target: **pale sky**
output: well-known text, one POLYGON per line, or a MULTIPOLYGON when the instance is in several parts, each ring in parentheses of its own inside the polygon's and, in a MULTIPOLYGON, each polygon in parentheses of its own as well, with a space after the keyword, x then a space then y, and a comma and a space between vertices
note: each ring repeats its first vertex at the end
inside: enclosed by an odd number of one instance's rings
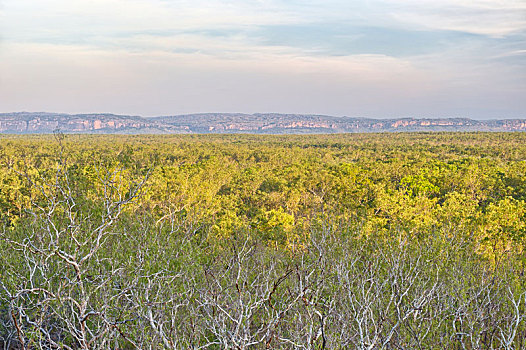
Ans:
POLYGON ((526 118, 526 0, 208 0, 0 0, 0 112, 35 111, 78 113, 104 112, 149 116, 210 112, 268 112, 325 114, 338 116, 389 117, 469 117, 477 119, 500 118, 526 118))

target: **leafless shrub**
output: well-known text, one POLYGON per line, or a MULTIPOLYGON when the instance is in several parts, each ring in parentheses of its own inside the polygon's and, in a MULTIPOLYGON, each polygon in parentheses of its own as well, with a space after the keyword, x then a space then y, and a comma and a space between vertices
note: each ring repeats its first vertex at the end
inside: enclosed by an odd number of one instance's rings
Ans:
POLYGON ((12 230, 4 229, 1 239, 13 251, 11 265, 5 270, 6 276, 0 282, 11 330, 4 343, 6 347, 35 348, 80 348, 84 349, 107 348, 114 338, 119 336, 119 325, 127 315, 126 309, 119 306, 128 291, 121 283, 123 268, 117 265, 105 247, 117 235, 123 235, 127 233, 114 231, 124 208, 138 197, 146 179, 129 189, 124 190, 119 175, 119 170, 102 171, 98 174, 103 195, 96 208, 82 208, 73 193, 66 162, 61 160, 52 179, 41 178, 35 179, 26 174, 19 172, 40 194, 39 199, 33 201, 31 208, 27 208, 28 215, 32 218, 23 228, 12 230), (17 333, 13 338, 13 328, 17 333))
POLYGON ((168 213, 160 219, 145 213, 134 215, 125 209, 139 198, 149 177, 129 187, 123 185, 120 170, 99 168, 98 179, 100 198, 89 204, 76 192, 65 161, 60 161, 53 177, 32 178, 23 172, 18 172, 41 194, 27 210, 28 217, 22 228, 4 228, 0 236, 1 248, 5 253, 0 270, 0 345, 5 349, 267 349, 417 349, 440 348, 480 349, 512 349, 525 347, 526 295, 524 287, 510 265, 490 266, 471 254, 461 240, 430 236, 426 241, 410 240, 399 242, 362 237, 359 231, 345 230, 327 225, 312 230, 307 248, 290 253, 270 248, 252 232, 239 232, 223 242, 208 242, 206 227, 168 213))

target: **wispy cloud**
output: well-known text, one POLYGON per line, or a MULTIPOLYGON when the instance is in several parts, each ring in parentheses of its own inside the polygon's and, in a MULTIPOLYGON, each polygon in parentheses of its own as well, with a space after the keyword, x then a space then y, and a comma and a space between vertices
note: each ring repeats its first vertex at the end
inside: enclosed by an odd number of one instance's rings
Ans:
POLYGON ((511 0, 495 1, 480 0, 482 1, 450 0, 435 1, 425 0, 418 0, 392 1, 386 0, 389 4, 397 6, 390 12, 394 19, 400 23, 433 30, 449 30, 497 37, 501 37, 526 30, 526 3, 522 1, 511 0))
POLYGON ((164 45, 169 42, 177 43, 191 37, 193 42, 182 49, 191 50, 198 48, 211 52, 216 42, 251 43, 253 48, 271 46, 299 48, 307 54, 345 55, 364 54, 410 55, 442 50, 444 45, 459 43, 469 40, 481 41, 481 37, 502 38, 512 34, 526 34, 526 3, 512 0, 502 1, 481 1, 377 0, 352 2, 335 0, 286 1, 270 0, 193 1, 131 0, 44 0, 36 2, 29 0, 10 0, 5 2, 4 13, 8 13, 0 27, 6 41, 96 46, 111 49, 121 45, 132 50, 171 50, 180 48, 164 45), (159 48, 151 43, 160 43, 159 48))
POLYGON ((267 109, 326 113, 371 115, 424 113, 427 105, 434 114, 473 111, 487 117, 507 110, 511 117, 524 113, 526 103, 518 101, 526 83, 524 52, 526 45, 526 3, 522 0, 357 0, 39 0, 2 0, 0 10, 0 95, 10 97, 0 100, 0 109, 24 109, 23 105, 36 104, 59 106, 64 101, 59 94, 66 94, 79 106, 94 106, 94 99, 118 111, 130 109, 128 96, 143 95, 158 102, 155 107, 131 106, 146 114, 221 109, 257 111, 267 109), (72 96, 75 92, 90 99, 90 104, 72 96), (94 91, 96 85, 106 96, 94 91), (175 97, 166 91, 178 92, 175 97))

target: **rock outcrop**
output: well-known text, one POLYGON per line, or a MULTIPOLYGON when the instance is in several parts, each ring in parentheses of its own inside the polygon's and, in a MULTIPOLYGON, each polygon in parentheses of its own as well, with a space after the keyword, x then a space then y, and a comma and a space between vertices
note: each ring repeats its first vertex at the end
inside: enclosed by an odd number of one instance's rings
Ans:
POLYGON ((239 114, 217 113, 182 115, 149 118, 109 114, 78 114, 74 115, 50 113, 39 113, 19 112, 0 114, 0 133, 28 134, 33 133, 52 133, 56 131, 67 133, 124 133, 133 134, 144 133, 161 134, 184 133, 251 133, 274 134, 305 133, 337 133, 427 131, 526 131, 526 119, 476 120, 465 118, 414 118, 380 119, 291 114, 239 114))

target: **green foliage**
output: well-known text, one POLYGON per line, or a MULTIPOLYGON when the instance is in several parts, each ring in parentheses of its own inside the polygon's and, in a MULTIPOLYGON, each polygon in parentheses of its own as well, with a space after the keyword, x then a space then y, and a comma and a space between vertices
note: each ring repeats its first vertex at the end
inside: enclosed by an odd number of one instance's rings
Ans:
POLYGON ((119 183, 116 193, 127 192, 149 171, 150 175, 141 199, 125 210, 150 212, 159 220, 174 215, 210 230, 210 238, 226 238, 239 229, 253 229, 272 246, 286 247, 291 237, 307 231, 315 220, 334 218, 365 228, 365 234, 381 234, 388 238, 394 236, 398 239, 424 232, 451 230, 479 241, 483 254, 522 253, 522 203, 526 198, 526 138, 524 134, 444 133, 436 134, 416 133, 411 134, 326 135, 298 136, 212 135, 188 136, 65 136, 59 147, 55 139, 49 136, 5 136, 2 142, 2 167, 0 173, 0 219, 9 226, 17 225, 31 201, 43 200, 37 185, 52 186, 54 170, 60 162, 66 160, 70 179, 76 185, 71 190, 80 193, 78 205, 94 206, 105 190, 98 184, 105 179, 119 183), (505 212, 514 216, 514 225, 506 224, 505 212), (31 185, 23 180, 31 175, 37 183, 31 185), (113 173, 120 178, 107 179, 113 173))
MULTIPOLYGON (((52 136, 4 136, 0 142, 0 220, 2 224, 0 251, 0 336, 17 334, 5 310, 27 310, 26 319, 20 317, 28 343, 39 343, 50 313, 65 321, 73 311, 103 310, 85 320, 73 319, 64 329, 79 324, 94 331, 86 333, 95 343, 104 328, 102 339, 114 339, 113 348, 140 348, 136 342, 156 348, 196 348, 209 344, 211 348, 242 348, 242 336, 227 339, 217 331, 218 324, 247 332, 244 339, 264 329, 266 347, 289 348, 296 343, 279 343, 277 332, 311 348, 325 347, 317 327, 327 321, 326 340, 333 346, 361 323, 361 317, 372 317, 371 321, 390 320, 361 330, 365 333, 378 331, 397 348, 411 348, 417 339, 424 348, 510 348, 523 346, 515 337, 505 347, 505 335, 515 313, 523 315, 525 286, 523 275, 526 262, 526 134, 444 133, 281 136, 227 135, 125 136, 65 136, 59 144, 52 136), (236 315, 210 324, 227 309, 236 315), (170 344, 180 331, 186 342, 170 344), (390 322, 397 327, 394 334, 383 328, 390 322), (373 305, 372 309, 359 311, 359 305, 373 305), (68 260, 80 263, 80 274, 68 260), (246 305, 258 305, 248 314, 246 305), (41 294, 40 287, 54 294, 41 294)), ((63 331, 55 341, 74 348, 87 347, 79 333, 63 331)), ((524 331, 524 316, 520 316, 515 330, 524 331)), ((346 347, 363 347, 364 343, 349 342, 346 347)))

